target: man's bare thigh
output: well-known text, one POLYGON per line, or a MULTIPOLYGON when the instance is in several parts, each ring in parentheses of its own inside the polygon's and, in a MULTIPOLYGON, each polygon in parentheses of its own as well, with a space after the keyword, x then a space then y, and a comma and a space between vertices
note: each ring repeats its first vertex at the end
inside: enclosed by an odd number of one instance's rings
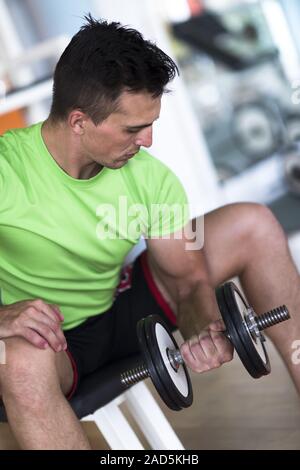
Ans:
MULTIPOLYGON (((68 395, 71 389, 73 384, 74 376, 72 365, 70 359, 68 355, 65 351, 63 351, 54 354, 56 355, 55 359, 56 367, 58 375, 61 388, 64 395, 68 395)), ((1 375, 1 368, 5 367, 5 364, 0 364, 0 377, 1 375)), ((1 388, 1 381, 0 384, 0 400, 2 395, 1 388)))

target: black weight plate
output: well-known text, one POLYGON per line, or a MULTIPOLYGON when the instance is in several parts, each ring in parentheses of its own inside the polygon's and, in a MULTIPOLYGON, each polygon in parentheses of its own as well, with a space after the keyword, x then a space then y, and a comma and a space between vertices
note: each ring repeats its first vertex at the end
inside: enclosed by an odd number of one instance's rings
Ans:
POLYGON ((145 318, 145 331, 148 343, 155 344, 155 349, 151 348, 150 351, 153 359, 159 371, 160 377, 165 385, 167 390, 171 393, 172 399, 176 402, 179 407, 184 408, 188 407, 192 404, 193 396, 191 383, 188 371, 184 363, 180 365, 178 371, 174 370, 170 363, 164 343, 164 340, 167 336, 168 342, 171 342, 171 349, 179 350, 179 347, 168 327, 165 323, 162 318, 156 315, 152 315, 145 318), (180 389, 180 381, 184 379, 185 394, 180 389), (165 353, 165 362, 163 357, 162 353, 165 353), (179 382, 176 386, 175 380, 179 382))
POLYGON ((232 310, 237 308, 228 305, 225 295, 225 290, 226 288, 224 284, 216 289, 216 295, 219 308, 224 322, 226 327, 227 332, 230 336, 230 339, 237 353, 243 364, 249 373, 252 377, 257 378, 260 376, 247 351, 236 327, 233 320, 232 310))
POLYGON ((149 346, 146 336, 145 331, 145 320, 143 317, 137 324, 137 334, 141 352, 142 352, 150 377, 157 391, 162 399, 168 407, 175 411, 179 411, 181 409, 174 401, 166 389, 163 383, 160 378, 159 374, 150 352, 151 345, 149 346))
POLYGON ((257 378, 270 373, 270 365, 268 356, 263 342, 258 339, 255 341, 250 334, 244 320, 243 311, 248 305, 239 290, 233 282, 228 282, 216 289, 216 295, 220 311, 228 333, 235 349, 246 369, 252 377, 257 378), (261 349, 263 357, 260 355, 258 349, 261 349))
POLYGON ((155 387, 159 383, 158 391, 161 395, 161 386, 163 387, 164 395, 167 395, 168 399, 166 402, 169 407, 175 410, 179 410, 191 405, 193 400, 192 388, 189 375, 185 365, 180 365, 180 369, 177 373, 171 366, 165 350, 165 339, 170 349, 179 349, 179 348, 171 332, 163 320, 158 315, 152 315, 142 319, 146 342, 147 352, 151 357, 150 361, 152 371, 155 377, 155 387), (182 391, 180 386, 184 380, 182 391), (176 386, 176 381, 178 381, 176 386))
POLYGON ((236 325, 237 330, 239 334, 243 337, 244 342, 246 346, 246 350, 254 367, 257 371, 257 378, 269 374, 271 369, 269 360, 265 345, 265 341, 255 337, 253 338, 249 331, 244 318, 243 313, 245 308, 249 307, 247 303, 239 290, 234 283, 228 284, 228 303, 230 306, 233 298, 237 307, 236 312, 240 315, 233 318, 237 320, 236 325), (240 330, 239 325, 243 325, 240 330))

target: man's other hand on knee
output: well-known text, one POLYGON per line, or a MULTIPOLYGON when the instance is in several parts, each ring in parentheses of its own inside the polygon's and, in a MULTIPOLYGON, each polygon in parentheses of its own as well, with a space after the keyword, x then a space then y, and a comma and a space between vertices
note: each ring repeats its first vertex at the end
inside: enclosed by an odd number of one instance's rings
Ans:
POLYGON ((0 338, 18 337, 22 337, 38 348, 43 349, 50 347, 56 352, 67 349, 66 339, 61 327, 63 318, 58 306, 49 304, 40 299, 32 299, 18 302, 0 307, 0 338))

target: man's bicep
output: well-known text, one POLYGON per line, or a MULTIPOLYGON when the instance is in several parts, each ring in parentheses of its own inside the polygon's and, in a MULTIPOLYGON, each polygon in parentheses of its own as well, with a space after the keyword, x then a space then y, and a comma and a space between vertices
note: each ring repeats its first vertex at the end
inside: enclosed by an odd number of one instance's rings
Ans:
POLYGON ((184 229, 172 234, 168 237, 160 238, 154 238, 146 240, 148 251, 148 258, 152 268, 161 276, 174 282, 186 282, 191 283, 199 281, 207 280, 208 274, 204 251, 203 249, 190 249, 191 240, 187 235, 190 231, 190 223, 184 229))

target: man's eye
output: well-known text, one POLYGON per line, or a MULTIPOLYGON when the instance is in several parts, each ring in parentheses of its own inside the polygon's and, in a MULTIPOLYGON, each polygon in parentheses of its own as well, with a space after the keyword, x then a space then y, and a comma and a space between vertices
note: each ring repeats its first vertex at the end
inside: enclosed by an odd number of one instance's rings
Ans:
POLYGON ((139 131, 137 130, 128 129, 127 132, 131 134, 137 133, 139 131))

